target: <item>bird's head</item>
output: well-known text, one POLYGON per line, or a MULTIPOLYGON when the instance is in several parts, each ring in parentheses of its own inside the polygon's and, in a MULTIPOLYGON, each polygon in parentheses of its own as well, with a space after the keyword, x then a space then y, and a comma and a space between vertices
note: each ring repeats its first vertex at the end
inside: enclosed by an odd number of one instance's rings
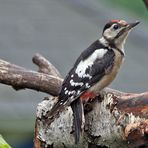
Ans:
POLYGON ((104 38, 110 45, 114 45, 116 47, 120 49, 122 48, 127 37, 132 28, 133 28, 141 22, 137 21, 133 23, 127 23, 126 21, 122 20, 112 20, 106 24, 103 30, 103 33, 102 34, 104 38))

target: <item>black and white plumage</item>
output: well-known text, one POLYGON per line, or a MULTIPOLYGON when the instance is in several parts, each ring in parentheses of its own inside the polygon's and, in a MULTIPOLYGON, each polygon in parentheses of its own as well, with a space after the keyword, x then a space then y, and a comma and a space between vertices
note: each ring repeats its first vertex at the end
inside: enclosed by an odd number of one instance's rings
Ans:
MULTIPOLYGON (((49 114, 49 117, 56 117, 56 115, 60 112, 64 110, 65 106, 70 105, 71 105, 73 112, 74 116, 75 136, 75 142, 78 143, 80 137, 82 120, 83 108, 83 107, 82 103, 80 99, 86 93, 90 94, 88 93, 90 92, 96 95, 105 87, 110 84, 115 77, 122 62, 124 56, 123 45, 128 34, 128 33, 131 29, 136 23, 133 26, 121 20, 114 20, 106 24, 103 31, 103 35, 101 39, 96 41, 90 45, 87 49, 83 51, 68 74, 64 80, 61 90, 59 94, 59 98, 58 102, 54 105, 49 114)), ((86 100, 88 99, 87 97, 86 100)))
POLYGON ((75 64, 66 77, 63 83, 61 91, 59 97, 60 95, 60 101, 63 102, 70 101, 70 103, 77 97, 79 97, 83 92, 87 90, 91 87, 97 82, 105 75, 105 71, 108 69, 112 69, 111 68, 113 65, 115 55, 114 51, 110 48, 106 47, 98 40, 97 40, 89 47, 84 51, 82 52, 80 56, 77 60, 75 64), (70 98, 70 100, 67 99, 70 98))

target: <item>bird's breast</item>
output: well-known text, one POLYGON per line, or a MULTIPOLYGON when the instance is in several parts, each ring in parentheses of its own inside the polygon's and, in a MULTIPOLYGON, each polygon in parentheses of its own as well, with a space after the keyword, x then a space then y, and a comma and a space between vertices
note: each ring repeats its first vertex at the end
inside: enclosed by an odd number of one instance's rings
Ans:
POLYGON ((118 51, 114 49, 113 49, 115 53, 114 59, 113 59, 114 61, 112 67, 108 70, 107 71, 103 77, 95 84, 91 87, 89 91, 91 91, 95 93, 99 93, 102 89, 109 85, 114 79, 116 76, 121 65, 123 61, 123 55, 120 55, 122 54, 118 51))

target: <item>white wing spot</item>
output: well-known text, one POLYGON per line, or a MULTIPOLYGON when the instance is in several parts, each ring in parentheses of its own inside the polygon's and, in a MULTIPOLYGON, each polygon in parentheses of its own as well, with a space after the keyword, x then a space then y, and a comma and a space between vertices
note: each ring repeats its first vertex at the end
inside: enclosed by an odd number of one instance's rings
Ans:
POLYGON ((78 90, 77 92, 78 96, 80 94, 80 90, 78 90))
POLYGON ((72 99, 75 97, 73 96, 69 97, 72 99))
POLYGON ((90 85, 87 83, 85 84, 86 88, 90 88, 90 85))
POLYGON ((66 89, 65 94, 68 94, 68 90, 67 91, 66 89))
POLYGON ((74 82, 72 78, 70 81, 71 86, 83 86, 83 82, 74 82))
POLYGON ((94 62, 97 58, 101 58, 99 59, 104 58, 102 57, 106 54, 107 50, 108 49, 97 49, 96 51, 89 56, 86 60, 82 61, 80 61, 80 62, 77 66, 76 71, 75 69, 75 74, 76 72, 78 76, 82 78, 86 77, 91 78, 93 77, 88 74, 86 74, 86 70, 87 68, 92 66, 94 62))
POLYGON ((69 90, 68 95, 75 94, 75 91, 70 91, 69 90))
POLYGON ((88 74, 84 74, 83 76, 84 78, 87 77, 90 79, 93 77, 88 74))
POLYGON ((73 78, 74 76, 72 73, 71 77, 73 78))

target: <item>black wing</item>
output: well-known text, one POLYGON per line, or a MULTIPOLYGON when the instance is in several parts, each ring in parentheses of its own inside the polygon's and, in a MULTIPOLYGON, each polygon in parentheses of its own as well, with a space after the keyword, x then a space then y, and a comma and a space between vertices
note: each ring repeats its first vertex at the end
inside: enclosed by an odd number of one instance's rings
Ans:
POLYGON ((90 87, 94 85, 94 83, 95 83, 101 79, 105 74, 106 69, 110 68, 113 66, 114 58, 115 55, 112 49, 108 49, 108 48, 104 46, 97 40, 88 48, 84 51, 82 53, 75 63, 73 68, 70 71, 66 77, 63 83, 59 96, 59 101, 62 102, 70 101, 70 103, 80 96, 81 92, 82 93, 90 87), (96 49, 107 49, 107 51, 103 58, 99 58, 94 61, 93 65, 87 68, 85 73, 91 77, 79 77, 77 73, 75 72, 78 64, 83 60, 83 61, 89 57, 96 49), (70 85, 73 83, 75 83, 75 85, 70 85))

